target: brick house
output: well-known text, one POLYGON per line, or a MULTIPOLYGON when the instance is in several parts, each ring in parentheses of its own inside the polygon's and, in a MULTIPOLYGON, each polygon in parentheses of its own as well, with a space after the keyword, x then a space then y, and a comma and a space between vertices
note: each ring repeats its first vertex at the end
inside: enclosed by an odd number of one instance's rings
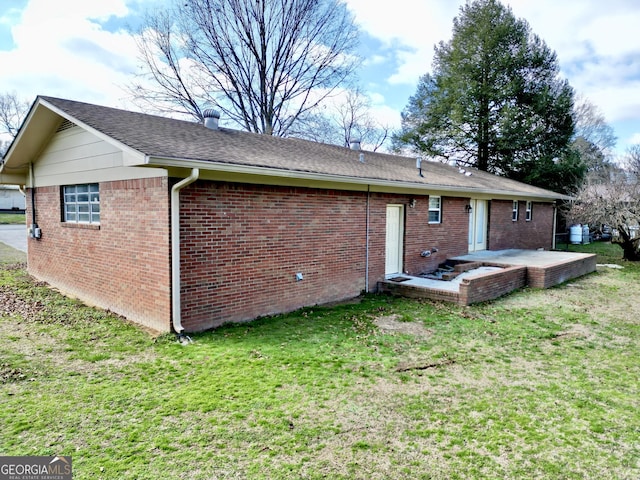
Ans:
POLYGON ((348 299, 376 289, 377 282, 397 273, 417 274, 432 271, 449 257, 473 251, 512 248, 553 248, 556 193, 468 168, 467 172, 445 164, 288 138, 279 138, 220 128, 215 118, 208 118, 206 125, 49 97, 38 97, 0 167, 0 184, 24 185, 27 192, 28 270, 35 277, 90 304, 108 309, 157 331, 196 331, 307 306, 348 299))

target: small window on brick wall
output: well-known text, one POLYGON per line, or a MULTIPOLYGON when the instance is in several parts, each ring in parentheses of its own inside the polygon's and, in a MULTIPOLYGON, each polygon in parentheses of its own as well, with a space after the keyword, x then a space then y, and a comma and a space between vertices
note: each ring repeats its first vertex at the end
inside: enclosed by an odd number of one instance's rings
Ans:
POLYGON ((441 197, 437 196, 429 196, 429 202, 428 223, 433 224, 437 224, 441 223, 442 215, 441 201, 441 197))
POLYGON ((99 186, 96 182, 95 184, 84 184, 65 186, 63 188, 63 218, 65 222, 71 223, 100 224, 100 203, 99 186))
POLYGON ((518 201, 516 200, 513 201, 512 214, 512 221, 514 221, 514 222, 518 220, 518 201))
POLYGON ((531 201, 527 201, 526 204, 526 212, 525 217, 526 221, 531 221, 532 219, 532 203, 531 201))

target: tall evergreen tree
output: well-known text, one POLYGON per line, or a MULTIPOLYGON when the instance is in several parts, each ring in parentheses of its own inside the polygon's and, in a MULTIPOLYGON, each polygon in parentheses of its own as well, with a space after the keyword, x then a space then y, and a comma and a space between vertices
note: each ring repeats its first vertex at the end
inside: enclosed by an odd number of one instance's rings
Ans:
POLYGON ((396 144, 464 165, 536 184, 547 185, 548 176, 570 173, 572 181, 584 174, 584 169, 567 148, 573 133, 573 90, 566 80, 560 78, 556 55, 530 28, 525 20, 516 18, 510 9, 496 0, 475 0, 461 7, 459 15, 454 19, 452 40, 436 45, 432 71, 421 78, 416 94, 411 97, 402 117, 402 130, 396 137, 396 144))

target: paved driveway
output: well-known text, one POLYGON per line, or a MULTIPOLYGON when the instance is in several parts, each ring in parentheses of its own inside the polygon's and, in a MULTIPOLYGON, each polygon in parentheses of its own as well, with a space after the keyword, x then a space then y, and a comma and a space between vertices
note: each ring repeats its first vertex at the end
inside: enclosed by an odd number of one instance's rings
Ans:
POLYGON ((27 252, 27 229, 25 225, 0 225, 0 242, 4 243, 20 251, 27 252))

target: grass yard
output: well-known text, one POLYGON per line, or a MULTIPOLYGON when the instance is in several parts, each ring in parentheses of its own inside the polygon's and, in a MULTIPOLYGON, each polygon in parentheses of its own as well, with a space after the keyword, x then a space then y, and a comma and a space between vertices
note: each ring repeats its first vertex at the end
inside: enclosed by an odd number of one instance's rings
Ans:
POLYGON ((7 224, 20 224, 25 225, 25 213, 0 213, 0 225, 7 224))
POLYGON ((640 470, 640 266, 621 262, 619 247, 598 244, 570 247, 578 251, 598 250, 600 263, 618 263, 624 268, 600 267, 597 273, 550 290, 525 289, 494 302, 468 307, 371 295, 358 302, 327 308, 313 308, 195 335, 191 345, 181 346, 169 335, 156 338, 114 316, 67 299, 30 279, 20 265, 0 264, 0 322, 4 333, 0 353, 0 455, 72 455, 75 479, 483 479, 638 479, 640 470))

